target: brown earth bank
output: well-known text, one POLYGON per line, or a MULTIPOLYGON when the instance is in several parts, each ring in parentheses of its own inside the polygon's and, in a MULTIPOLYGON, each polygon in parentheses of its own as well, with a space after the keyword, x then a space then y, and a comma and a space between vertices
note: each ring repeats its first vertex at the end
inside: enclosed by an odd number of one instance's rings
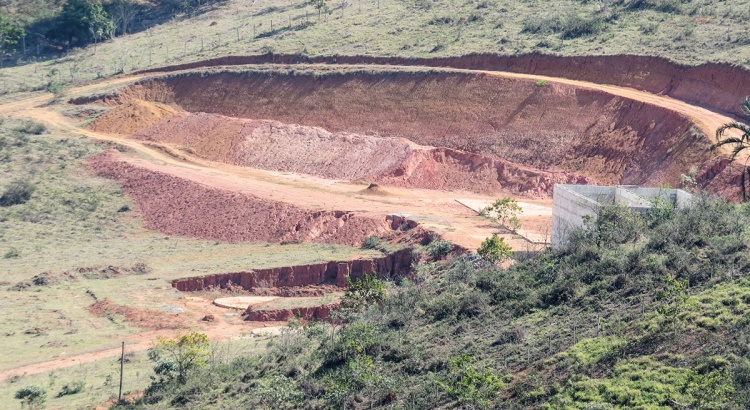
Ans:
POLYGON ((302 307, 286 309, 255 310, 253 306, 249 306, 245 312, 245 320, 250 321, 287 321, 293 318, 298 318, 304 320, 321 320, 327 318, 331 311, 338 309, 338 304, 335 303, 312 307, 302 307))
POLYGON ((179 279, 172 282, 172 286, 180 291, 201 291, 205 289, 215 288, 224 289, 238 287, 253 294, 268 294, 267 289, 272 288, 278 288, 301 287, 313 285, 334 285, 340 287, 347 287, 347 278, 356 279, 362 278, 365 273, 375 273, 380 279, 397 279, 405 277, 411 272, 413 259, 413 252, 411 248, 405 248, 389 255, 372 259, 345 261, 335 261, 313 264, 265 269, 258 269, 246 272, 227 273, 179 279))
POLYGON ((535 53, 522 55, 512 56, 492 54, 473 54, 464 56, 435 58, 380 57, 364 56, 325 56, 311 57, 300 55, 278 55, 272 54, 245 56, 231 56, 141 71, 137 73, 165 72, 213 66, 273 63, 284 64, 307 63, 365 64, 445 67, 467 69, 503 71, 565 78, 628 87, 668 96, 721 112, 741 117, 746 116, 739 107, 739 102, 746 97, 750 79, 750 70, 726 63, 710 63, 694 66, 679 64, 661 57, 626 55, 596 56, 560 56, 535 53))
POLYGON ((176 113, 175 109, 167 105, 139 100, 130 100, 125 102, 117 109, 109 110, 92 122, 88 127, 92 130, 98 132, 126 134, 130 134, 155 123, 165 117, 170 116, 176 113))
POLYGON ((291 204, 262 199, 248 194, 242 194, 215 188, 155 171, 144 169, 127 162, 123 157, 111 150, 94 156, 87 161, 89 167, 99 176, 119 181, 150 228, 167 234, 180 235, 231 242, 247 241, 252 242, 287 242, 302 241, 320 243, 337 243, 359 247, 366 237, 373 235, 383 236, 393 232, 394 219, 384 217, 380 219, 360 216, 348 211, 319 211, 307 210, 291 204))
MULTIPOLYGON (((338 179, 375 181, 395 186, 444 190, 463 190, 482 193, 505 191, 519 195, 543 197, 550 196, 554 183, 595 183, 591 178, 569 173, 541 171, 501 159, 452 149, 424 147, 402 138, 384 137, 354 134, 345 132, 332 133, 318 127, 285 124, 277 121, 243 119, 214 114, 181 112, 166 118, 132 135, 133 139, 173 144, 201 158, 243 166, 278 171, 288 171, 338 179)), ((129 106, 123 105, 108 111, 130 110, 129 106)))
MULTIPOLYGON (((405 138, 420 145, 441 147, 504 160, 541 170, 562 171, 584 176, 602 184, 680 185, 680 176, 695 166, 701 169, 716 156, 707 151, 710 142, 686 117, 664 108, 599 91, 556 83, 537 85, 534 81, 504 78, 480 74, 408 72, 385 72, 331 73, 317 76, 309 73, 237 72, 198 73, 190 72, 143 81, 122 90, 114 99, 119 102, 135 99, 171 104, 191 112, 206 112, 243 118, 276 120, 284 123, 323 128, 330 132, 405 138)), ((476 159, 460 158, 451 151, 452 160, 465 167, 476 159)))

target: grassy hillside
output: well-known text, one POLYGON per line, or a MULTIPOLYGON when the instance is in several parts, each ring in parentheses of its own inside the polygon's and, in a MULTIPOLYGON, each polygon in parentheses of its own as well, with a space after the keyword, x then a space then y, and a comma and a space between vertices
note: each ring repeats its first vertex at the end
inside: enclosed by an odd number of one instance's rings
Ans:
POLYGON ((664 409, 675 408, 698 409, 748 408, 750 404, 750 364, 747 340, 750 310, 749 206, 733 206, 719 200, 700 198, 687 210, 675 211, 665 206, 645 217, 617 208, 604 209, 597 224, 577 233, 567 248, 547 251, 504 270, 467 256, 446 263, 422 265, 414 280, 388 286, 385 302, 343 314, 334 329, 312 323, 282 336, 262 355, 244 357, 232 363, 194 372, 185 383, 153 383, 143 398, 129 408, 419 408, 664 409))
POLYGON ((6 120, 0 127, 0 307, 8 317, 0 326, 0 346, 6 353, 0 359, 0 370, 5 370, 65 354, 73 354, 115 346, 121 338, 144 330, 118 317, 95 317, 86 308, 94 302, 93 296, 121 305, 163 313, 164 306, 183 298, 167 281, 182 277, 350 258, 354 255, 381 253, 333 245, 298 244, 288 245, 238 243, 234 244, 167 236, 149 230, 116 183, 96 177, 85 167, 84 160, 108 147, 85 138, 69 136, 34 123, 6 120), (28 192, 23 202, 11 201, 11 192, 28 192))
POLYGON ((325 13, 318 19, 317 10, 308 3, 300 0, 271 0, 252 2, 235 0, 182 13, 177 9, 170 9, 169 19, 149 25, 148 29, 84 49, 74 49, 57 58, 27 56, 18 58, 18 65, 0 70, 0 93, 44 88, 49 83, 67 84, 128 71, 231 54, 280 53, 428 56, 460 55, 475 52, 491 52, 509 54, 537 51, 569 55, 630 53, 662 56, 685 63, 723 61, 745 65, 750 57, 750 35, 746 23, 750 13, 750 0, 719 2, 712 0, 614 0, 599 1, 421 0, 328 1, 329 14, 325 13))

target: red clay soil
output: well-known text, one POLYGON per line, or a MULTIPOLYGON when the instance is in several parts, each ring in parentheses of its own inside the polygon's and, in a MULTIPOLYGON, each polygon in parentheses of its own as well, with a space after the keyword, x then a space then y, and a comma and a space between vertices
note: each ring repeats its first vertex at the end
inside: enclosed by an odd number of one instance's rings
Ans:
POLYGON ((219 189, 132 165, 110 150, 97 155, 88 160, 88 165, 97 175, 119 181, 127 194, 133 199, 149 228, 171 235, 181 235, 230 242, 273 242, 302 240, 306 242, 335 243, 359 246, 366 237, 373 235, 384 235, 392 232, 391 221, 358 216, 351 212, 339 211, 310 211, 289 204, 262 199, 249 195, 219 189))
POLYGON ((173 115, 177 110, 167 105, 139 100, 128 100, 122 104, 114 107, 92 122, 88 128, 94 131, 108 133, 131 134, 136 132, 141 129, 153 124, 165 117, 173 115))
POLYGON ((232 56, 142 71, 139 73, 156 72, 165 72, 212 66, 274 63, 281 64, 308 63, 351 64, 370 64, 385 65, 447 67, 466 69, 502 71, 555 77, 628 87, 668 96, 724 113, 745 117, 738 104, 748 94, 746 85, 750 83, 750 70, 724 63, 710 63, 694 66, 679 64, 660 57, 625 55, 597 56, 575 56, 567 57, 532 53, 527 55, 509 56, 490 54, 477 54, 455 57, 430 58, 377 57, 365 56, 326 56, 310 57, 298 55, 280 55, 232 56))
POLYGON ((237 286, 254 294, 263 294, 265 288, 282 288, 332 284, 342 288, 347 286, 347 278, 359 279, 366 273, 376 273, 379 278, 396 279, 405 277, 411 272, 412 264, 412 248, 406 248, 383 257, 368 260, 334 261, 315 264, 263 269, 246 272, 227 273, 179 279, 172 282, 172 286, 180 291, 200 291, 213 288, 230 289, 237 286))
MULTIPOLYGON (((505 160, 542 170, 563 171, 588 177, 602 184, 679 185, 681 176, 693 166, 701 168, 715 157, 706 150, 710 141, 694 129, 690 120, 670 110, 601 92, 560 84, 536 85, 533 81, 504 78, 479 74, 449 73, 401 72, 330 74, 326 76, 223 72, 214 74, 188 73, 142 82, 122 91, 116 99, 122 101, 133 98, 169 103, 191 112, 208 112, 244 118, 277 120, 284 123, 321 127, 331 132, 406 138, 421 145, 442 147, 505 160)), ((462 157, 459 161, 465 168, 472 161, 462 157)), ((446 182, 435 186, 450 187, 446 182)))
POLYGON ((338 309, 338 303, 312 307, 302 307, 287 309, 254 310, 253 306, 249 306, 245 313, 245 320, 250 321, 287 321, 293 318, 299 318, 305 320, 321 320, 327 318, 331 311, 338 309))
POLYGON ((126 322, 145 329, 157 330, 166 329, 176 329, 188 327, 184 317, 178 314, 142 309, 137 309, 115 304, 107 299, 103 299, 94 303, 88 307, 89 312, 94 315, 100 317, 110 314, 114 314, 123 316, 126 322))
POLYGON ((539 171, 531 167, 514 164, 505 160, 451 149, 423 147, 404 139, 345 133, 331 133, 321 128, 286 124, 275 121, 240 119, 214 114, 182 112, 161 121, 131 136, 136 139, 173 144, 181 147, 198 156, 209 160, 262 169, 310 174, 333 179, 363 180, 379 182, 394 186, 444 190, 463 190, 484 193, 504 191, 520 195, 542 197, 550 196, 554 183, 595 183, 592 179, 569 173, 539 171))

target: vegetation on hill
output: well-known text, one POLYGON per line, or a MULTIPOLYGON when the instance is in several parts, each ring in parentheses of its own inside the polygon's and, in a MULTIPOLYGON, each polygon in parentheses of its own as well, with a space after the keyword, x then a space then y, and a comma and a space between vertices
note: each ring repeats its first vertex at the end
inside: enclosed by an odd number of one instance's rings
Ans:
POLYGON ((51 81, 73 83, 124 72, 227 55, 244 55, 270 52, 317 55, 442 56, 481 53, 517 54, 535 51, 565 55, 635 54, 663 56, 676 61, 693 64, 711 61, 722 61, 745 65, 750 57, 750 32, 746 26, 750 0, 719 2, 711 0, 617 0, 593 1, 419 0, 334 1, 278 0, 251 3, 231 0, 225 2, 164 0, 146 3, 129 0, 102 1, 101 9, 112 25, 100 26, 103 36, 100 40, 90 31, 92 19, 79 19, 80 37, 56 36, 53 28, 68 17, 92 15, 65 13, 66 5, 84 3, 97 8, 99 3, 90 1, 15 0, 0 4, 0 31, 10 30, 3 51, 10 54, 3 64, 16 66, 2 71, 1 93, 42 89, 51 81), (26 33, 26 52, 18 34, 20 29, 26 33), (72 49, 92 42, 99 42, 84 49, 72 49))
POLYGON ((732 205, 714 198, 697 197, 689 209, 676 210, 660 202, 652 214, 640 215, 618 207, 605 208, 596 222, 575 233, 567 247, 543 252, 504 269, 471 256, 420 266, 412 280, 387 284, 385 297, 341 312, 330 326, 315 322, 297 326, 282 335, 265 354, 244 357, 229 364, 194 370, 184 382, 154 383, 132 408, 434 408, 460 406, 464 408, 696 408, 705 409, 750 407, 750 365, 747 338, 750 322, 750 257, 748 253, 750 205, 732 205))

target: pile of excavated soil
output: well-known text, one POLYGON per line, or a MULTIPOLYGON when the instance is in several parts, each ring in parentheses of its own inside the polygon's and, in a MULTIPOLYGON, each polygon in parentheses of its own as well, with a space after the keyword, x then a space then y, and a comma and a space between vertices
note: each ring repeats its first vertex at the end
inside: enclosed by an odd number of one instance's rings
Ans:
POLYGON ((238 119, 220 115, 200 113, 196 114, 182 112, 159 122, 133 135, 135 139, 172 143, 184 147, 203 158, 215 161, 270 170, 280 170, 317 175, 333 179, 357 179, 389 172, 398 167, 414 149, 414 144, 406 140, 395 138, 385 138, 347 133, 331 133, 321 128, 286 124, 275 121, 238 119))
POLYGON ((167 105, 140 100, 128 100, 122 104, 114 106, 94 121, 88 127, 94 131, 108 133, 127 134, 131 134, 140 130, 176 113, 177 110, 167 105))
POLYGON ((541 171, 498 158, 449 149, 423 147, 401 138, 385 137, 347 133, 331 133, 321 128, 286 124, 275 121, 242 119, 202 113, 194 114, 183 112, 167 118, 133 135, 136 139, 175 144, 205 159, 256 168, 310 174, 334 179, 373 180, 395 186, 445 190, 465 190, 482 193, 498 192, 502 190, 528 196, 549 196, 555 183, 593 183, 592 179, 571 173, 541 171))
POLYGON ((390 222, 383 220, 358 216, 350 212, 338 211, 312 211, 303 209, 290 204, 261 199, 256 197, 215 188, 135 166, 113 151, 106 151, 91 158, 88 162, 90 168, 100 176, 119 181, 127 194, 131 197, 150 228, 169 234, 232 242, 246 241, 262 242, 299 241, 325 243, 336 243, 359 246, 366 237, 373 235, 382 235, 391 232, 390 222))
POLYGON ((215 74, 184 73, 143 82, 121 91, 118 97, 119 102, 134 98, 171 103, 191 112, 206 112, 244 118, 277 120, 285 123, 324 128, 334 134, 345 133, 405 138, 420 145, 442 147, 497 158, 538 169, 577 173, 603 184, 679 185, 681 176, 693 166, 701 167, 715 157, 707 151, 710 141, 694 129, 690 120, 670 110, 597 91, 561 84, 537 85, 532 81, 462 73, 399 72, 332 74, 325 76, 296 74, 223 72, 215 74))

